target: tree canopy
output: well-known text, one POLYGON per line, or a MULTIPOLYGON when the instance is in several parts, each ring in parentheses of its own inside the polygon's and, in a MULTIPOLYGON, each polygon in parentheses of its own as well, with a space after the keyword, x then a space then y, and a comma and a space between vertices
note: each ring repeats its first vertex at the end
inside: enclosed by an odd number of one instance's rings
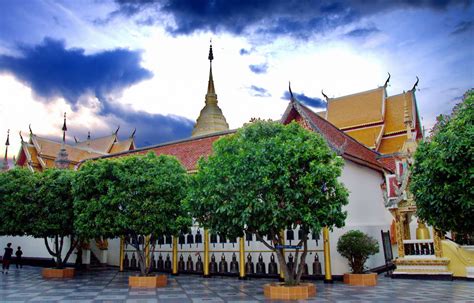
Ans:
POLYGON ((281 245, 285 244, 280 235, 281 230, 298 226, 304 231, 303 239, 299 244, 305 247, 300 260, 305 260, 308 234, 311 231, 319 233, 322 227, 343 227, 346 214, 341 208, 348 203, 346 189, 338 180, 344 162, 328 146, 320 135, 304 129, 296 123, 285 125, 275 122, 257 121, 240 129, 237 133, 221 138, 213 144, 213 155, 199 161, 197 173, 193 177, 192 185, 188 199, 189 206, 192 214, 200 224, 214 232, 231 237, 243 236, 244 231, 252 233, 269 248, 276 251, 281 266, 285 274, 285 281, 289 284, 298 283, 304 267, 303 261, 298 268, 298 251, 295 258, 296 262, 293 269, 287 267, 286 262, 283 258, 281 245))
POLYGON ((350 230, 343 235, 338 239, 337 246, 337 251, 344 257, 348 259, 350 268, 354 274, 360 274, 364 272, 365 267, 365 263, 371 255, 373 255, 379 252, 379 246, 377 240, 358 230, 350 230))
POLYGON ((417 205, 417 215, 429 224, 440 230, 471 234, 474 230, 474 122, 474 90, 470 90, 465 94, 463 102, 456 106, 451 115, 440 116, 431 137, 426 142, 421 142, 415 154, 415 161, 411 181, 411 189, 417 205))
MULTIPOLYGON (((75 198, 75 226, 79 234, 87 238, 94 238, 103 237, 112 238, 130 235, 133 239, 140 235, 145 236, 165 234, 177 235, 180 231, 188 228, 191 224, 191 220, 182 206, 182 201, 186 195, 187 189, 187 173, 177 159, 171 156, 157 155, 150 153, 145 156, 131 156, 114 159, 105 159, 86 162, 79 170, 73 186, 75 198)), ((131 241, 130 245, 134 246, 138 254, 141 273, 147 275, 150 269, 145 267, 145 251, 150 242, 140 245, 135 241, 131 241)))
POLYGON ((35 193, 36 189, 37 175, 25 168, 16 168, 0 174, 0 235, 22 236, 28 234, 32 229, 33 207, 36 197, 35 193))

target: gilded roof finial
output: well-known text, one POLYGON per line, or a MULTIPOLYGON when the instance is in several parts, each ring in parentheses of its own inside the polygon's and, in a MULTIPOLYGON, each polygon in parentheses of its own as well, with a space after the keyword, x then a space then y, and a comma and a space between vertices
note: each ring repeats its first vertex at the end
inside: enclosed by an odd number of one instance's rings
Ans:
POLYGON ((391 76, 389 72, 388 73, 388 77, 386 81, 385 82, 384 87, 386 88, 390 80, 391 76))
POLYGON ((20 130, 19 134, 21 141, 22 144, 24 141, 24 139, 23 139, 21 131, 20 130))
POLYGON ((116 130, 115 129, 114 135, 117 135, 120 128, 120 126, 119 124, 116 130))
POLYGON ((31 124, 29 124, 29 128, 30 136, 34 135, 33 134, 32 127, 31 129, 31 124))
POLYGON ((411 91, 415 91, 417 86, 418 86, 419 80, 418 76, 416 76, 416 81, 413 86, 411 90, 411 91))
POLYGON ((66 118, 66 112, 64 112, 64 120, 62 129, 63 133, 63 143, 65 143, 66 131, 67 131, 66 118))

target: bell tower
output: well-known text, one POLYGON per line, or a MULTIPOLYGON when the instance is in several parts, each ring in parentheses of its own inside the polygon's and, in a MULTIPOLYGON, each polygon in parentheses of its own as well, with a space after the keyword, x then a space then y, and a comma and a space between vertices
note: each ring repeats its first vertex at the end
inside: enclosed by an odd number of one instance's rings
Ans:
POLYGON ((192 137, 214 133, 224 131, 229 129, 229 126, 221 110, 217 104, 218 103, 217 96, 215 90, 212 72, 212 62, 214 58, 213 55, 212 45, 211 43, 208 58, 210 62, 210 66, 209 79, 207 93, 205 97, 205 105, 201 111, 192 132, 192 137))

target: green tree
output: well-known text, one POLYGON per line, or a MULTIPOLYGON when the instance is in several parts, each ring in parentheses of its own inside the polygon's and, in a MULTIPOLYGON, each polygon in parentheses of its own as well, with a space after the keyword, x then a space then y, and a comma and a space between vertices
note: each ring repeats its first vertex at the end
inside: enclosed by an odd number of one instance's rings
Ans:
POLYGON ((184 210, 182 202, 187 190, 187 174, 185 170, 175 157, 162 155, 160 156, 150 153, 145 156, 132 156, 115 159, 105 159, 86 162, 79 170, 73 186, 75 197, 74 207, 75 213, 75 226, 79 234, 87 238, 130 236, 126 238, 129 244, 135 248, 138 258, 141 275, 149 275, 151 264, 147 268, 145 260, 150 256, 145 254, 153 241, 145 241, 144 245, 140 245, 136 240, 138 236, 155 236, 165 234, 178 235, 180 231, 188 229, 191 224, 191 219, 184 210))
POLYGON ((460 233, 472 233, 474 229, 474 125, 474 90, 470 90, 465 94, 463 102, 456 106, 451 115, 437 117, 438 121, 430 138, 419 144, 415 157, 410 187, 416 201, 418 217, 441 231, 452 231, 460 233))
POLYGON ((340 237, 337 243, 337 251, 344 257, 348 259, 349 265, 352 269, 352 273, 356 274, 360 274, 364 272, 364 267, 365 263, 370 256, 375 254, 379 252, 379 246, 377 240, 360 231, 356 230, 351 230, 346 233, 340 237))
POLYGON ((189 208, 193 216, 200 224, 214 232, 231 237, 240 237, 245 232, 253 233, 266 247, 276 252, 280 266, 284 273, 286 285, 298 284, 302 276, 307 250, 308 233, 312 231, 318 233, 324 227, 343 226, 346 215, 341 206, 348 204, 346 189, 338 180, 344 162, 332 152, 320 135, 306 130, 295 123, 284 125, 274 122, 257 121, 239 130, 236 134, 223 137, 214 143, 212 155, 199 161, 198 171, 193 177, 193 183, 188 198, 189 208), (295 254, 295 263, 293 267, 288 267, 283 256, 284 241, 279 233, 287 228, 294 228, 298 226, 303 232, 303 238, 297 245, 304 247, 299 261, 299 248, 295 254))
POLYGON ((78 240, 75 234, 73 222, 74 218, 73 204, 72 183, 76 171, 57 169, 48 169, 44 171, 37 173, 36 192, 34 202, 31 206, 34 208, 32 220, 32 227, 27 234, 37 238, 43 238, 46 247, 49 254, 55 258, 57 268, 63 268, 74 250, 78 244, 78 240), (63 249, 65 237, 69 237, 70 245, 63 259, 63 249), (52 246, 48 239, 52 239, 52 246))
POLYGON ((57 268, 63 268, 76 246, 77 242, 74 237, 73 224, 73 200, 71 188, 71 184, 74 172, 67 170, 49 169, 43 172, 34 173, 26 168, 17 168, 0 174, 0 234, 18 236, 32 236, 36 238, 44 238, 44 242, 48 251, 55 259, 57 268), (62 254, 65 237, 70 237, 71 244, 63 259, 62 254), (49 245, 48 238, 53 238, 53 248, 49 245))
POLYGON ((0 235, 21 236, 27 235, 31 229, 32 221, 32 212, 36 197, 35 192, 35 188, 38 176, 28 169, 20 168, 16 168, 0 174, 0 235))

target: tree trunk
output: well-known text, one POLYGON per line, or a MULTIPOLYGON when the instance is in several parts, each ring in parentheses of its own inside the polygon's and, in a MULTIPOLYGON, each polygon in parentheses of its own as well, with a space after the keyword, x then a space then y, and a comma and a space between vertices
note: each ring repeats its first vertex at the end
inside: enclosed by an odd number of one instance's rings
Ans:
POLYGON ((145 258, 144 253, 144 249, 142 250, 139 249, 139 245, 137 249, 136 248, 137 253, 139 266, 140 270, 140 275, 142 276, 146 276, 147 274, 147 270, 145 258))
POLYGON ((300 261, 296 278, 296 284, 299 284, 301 279, 301 277, 304 271, 305 263, 306 265, 307 248, 307 234, 302 238, 304 239, 303 242, 304 249, 302 254, 301 257, 300 261))

